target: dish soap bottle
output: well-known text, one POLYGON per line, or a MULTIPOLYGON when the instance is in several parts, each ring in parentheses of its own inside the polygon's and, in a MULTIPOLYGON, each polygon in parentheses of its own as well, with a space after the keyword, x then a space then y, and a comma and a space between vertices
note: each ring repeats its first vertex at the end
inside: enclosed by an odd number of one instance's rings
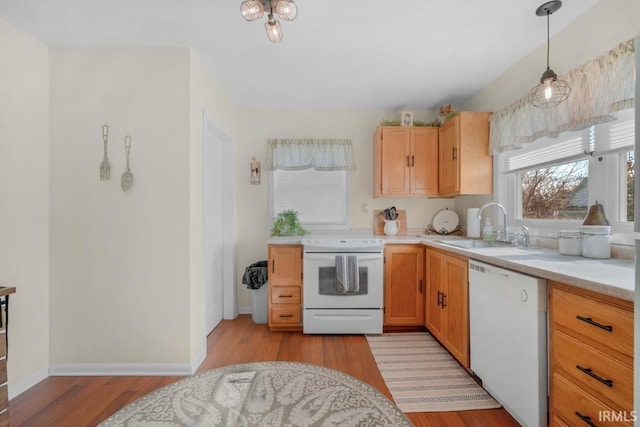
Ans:
POLYGON ((489 218, 486 218, 485 221, 482 232, 483 238, 483 240, 488 241, 492 241, 494 240, 493 227, 491 223, 489 218))

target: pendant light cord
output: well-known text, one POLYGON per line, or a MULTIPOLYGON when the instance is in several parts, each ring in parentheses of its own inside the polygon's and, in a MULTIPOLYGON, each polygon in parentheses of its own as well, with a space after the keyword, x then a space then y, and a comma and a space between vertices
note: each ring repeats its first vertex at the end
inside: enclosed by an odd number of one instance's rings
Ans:
POLYGON ((547 70, 549 70, 549 60, 550 40, 550 33, 549 26, 550 28, 549 19, 550 13, 548 9, 547 11, 547 59, 547 70))

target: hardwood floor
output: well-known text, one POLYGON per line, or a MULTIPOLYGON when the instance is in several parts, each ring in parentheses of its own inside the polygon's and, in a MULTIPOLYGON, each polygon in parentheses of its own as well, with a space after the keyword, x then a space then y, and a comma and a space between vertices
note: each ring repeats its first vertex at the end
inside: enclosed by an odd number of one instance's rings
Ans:
MULTIPOLYGON (((379 372, 364 335, 307 335, 291 332, 270 332, 265 325, 254 325, 249 315, 242 315, 234 320, 223 320, 208 338, 208 354, 197 372, 233 364, 275 360, 311 363, 339 370, 370 384, 388 397, 392 398, 379 372)), ((119 409, 138 398, 160 387, 176 381, 182 377, 50 377, 10 401, 9 405, 11 426, 56 427, 77 427, 94 426, 119 409)), ((519 426, 504 409, 433 413, 411 413, 406 415, 418 427, 519 426)))

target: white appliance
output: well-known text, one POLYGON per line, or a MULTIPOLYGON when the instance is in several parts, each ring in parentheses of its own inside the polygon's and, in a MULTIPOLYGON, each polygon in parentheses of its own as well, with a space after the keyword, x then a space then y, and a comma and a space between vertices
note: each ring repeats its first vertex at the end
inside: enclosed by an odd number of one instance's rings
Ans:
POLYGON ((306 238, 302 240, 304 246, 303 263, 303 333, 308 334, 381 334, 383 326, 383 277, 384 259, 383 254, 384 240, 377 238, 346 238, 306 238))
POLYGON ((547 425, 548 367, 547 344, 547 322, 548 292, 546 280, 517 273, 480 262, 469 260, 470 342, 471 369, 482 381, 483 387, 524 427, 542 427, 547 425))

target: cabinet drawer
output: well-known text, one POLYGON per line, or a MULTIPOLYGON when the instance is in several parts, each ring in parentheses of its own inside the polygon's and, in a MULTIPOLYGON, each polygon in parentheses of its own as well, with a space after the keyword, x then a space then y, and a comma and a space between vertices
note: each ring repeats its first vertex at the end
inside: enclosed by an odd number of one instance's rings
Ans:
MULTIPOLYGON (((584 419, 589 420, 593 425, 602 426, 631 426, 633 423, 624 421, 624 416, 614 418, 614 415, 624 415, 618 411, 614 411, 609 407, 594 398, 589 394, 570 382, 562 376, 556 373, 553 376, 552 405, 555 415, 560 418, 568 425, 578 427, 585 427, 590 425, 584 419)), ((627 413, 627 418, 631 418, 631 413, 627 413)))
POLYGON ((0 357, 5 357, 7 353, 7 344, 6 340, 7 336, 6 335, 6 331, 2 331, 4 332, 0 332, 0 357))
POLYGON ((552 339, 553 363, 554 368, 561 369, 566 376, 598 397, 603 396, 624 410, 631 411, 633 407, 633 370, 631 366, 626 365, 598 350, 585 345, 557 330, 552 339))
POLYGON ((592 340, 603 352, 601 345, 616 350, 632 358, 633 354, 633 312, 607 303, 599 300, 565 291, 554 287, 552 291, 552 319, 558 325, 592 340))
POLYGON ((271 288, 270 292, 271 296, 271 304, 301 304, 301 288, 298 286, 276 286, 271 288))
POLYGON ((4 385, 0 386, 0 412, 1 412, 8 408, 8 386, 6 382, 4 385))
POLYGON ((8 427, 10 426, 10 422, 8 410, 6 410, 6 411, 0 414, 0 427, 8 427))
POLYGON ((272 305, 271 310, 271 324, 301 324, 301 307, 298 305, 272 305))

